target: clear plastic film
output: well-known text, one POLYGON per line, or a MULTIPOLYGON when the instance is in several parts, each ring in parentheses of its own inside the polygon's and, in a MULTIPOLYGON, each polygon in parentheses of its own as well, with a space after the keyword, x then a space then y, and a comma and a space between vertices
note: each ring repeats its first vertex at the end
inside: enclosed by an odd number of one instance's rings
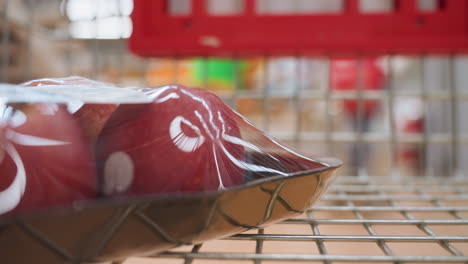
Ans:
POLYGON ((171 195, 177 193, 207 193, 220 192, 248 185, 255 181, 278 177, 290 177, 339 166, 340 162, 332 158, 310 158, 289 149, 258 129, 247 120, 224 104, 220 98, 203 90, 175 85, 147 88, 126 88, 77 77, 35 80, 16 86, 3 84, 0 90, 1 107, 0 136, 0 214, 10 214, 40 210, 55 207, 65 207, 81 202, 92 202, 96 200, 154 195, 171 195))

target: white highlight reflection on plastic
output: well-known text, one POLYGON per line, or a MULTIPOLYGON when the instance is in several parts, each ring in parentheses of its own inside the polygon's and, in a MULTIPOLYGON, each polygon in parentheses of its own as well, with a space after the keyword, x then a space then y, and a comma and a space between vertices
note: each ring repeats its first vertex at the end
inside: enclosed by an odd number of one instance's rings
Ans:
POLYGON ((216 166, 216 170, 219 183, 218 190, 222 190, 225 189, 225 186, 224 186, 220 170, 219 169, 219 165, 218 163, 216 150, 215 145, 212 145, 212 148, 214 159, 216 166))
POLYGON ((6 133, 6 137, 17 144, 29 146, 53 146, 69 144, 71 143, 67 142, 38 137, 34 136, 26 135, 19 133, 16 132, 12 130, 8 130, 6 133))
POLYGON ((170 85, 163 87, 153 91, 148 92, 144 93, 156 103, 162 103, 168 100, 173 99, 179 99, 180 97, 177 93, 173 92, 170 93, 162 98, 159 98, 165 91, 175 88, 174 86, 170 85))
POLYGON ((212 140, 215 140, 215 138, 209 129, 207 124, 202 116, 197 109, 196 111, 195 109, 194 113, 197 118, 198 118, 206 132, 212 140))
MULTIPOLYGON (((214 123, 213 118, 213 114, 210 107, 206 101, 206 100, 191 93, 185 90, 180 90, 182 93, 190 97, 194 100, 200 102, 204 108, 205 108, 208 113, 208 118, 212 128, 216 131, 216 135, 220 136, 219 135, 219 131, 217 127, 214 123)), ((206 124, 204 121, 200 120, 204 126, 211 138, 213 139, 213 135, 212 134, 206 125, 206 124)), ((200 115, 198 111, 195 111, 195 112, 200 119, 200 115)))
MULTIPOLYGON (((249 163, 238 159, 232 155, 226 147, 222 144, 221 138, 231 143, 244 147, 250 148, 257 151, 262 151, 252 144, 241 139, 226 134, 226 124, 219 111, 217 113, 218 120, 221 122, 222 131, 221 132, 215 123, 214 125, 214 116, 212 110, 209 106, 205 99, 200 97, 196 96, 188 91, 184 90, 179 90, 184 94, 201 103, 208 113, 208 117, 211 127, 215 130, 217 138, 213 136, 209 128, 202 115, 196 109, 194 113, 202 124, 203 127, 207 134, 220 146, 222 151, 229 160, 238 167, 247 170, 258 172, 266 172, 275 173, 280 175, 287 176, 288 174, 279 170, 274 169, 266 167, 259 165, 249 163)), ((220 184, 219 188, 223 188, 222 180, 220 177, 220 184)), ((194 126, 192 128, 198 133, 198 128, 194 126)), ((179 116, 175 118, 181 118, 187 120, 179 116)), ((216 155, 215 151, 213 151, 213 154, 216 155)), ((215 149, 213 146, 213 150, 215 149)), ((171 126, 172 129, 172 123, 171 126)), ((171 135, 172 138, 172 132, 171 135)))
POLYGON ((233 156, 227 150, 224 146, 225 145, 220 144, 221 147, 226 156, 237 166, 244 169, 257 172, 263 171, 261 172, 268 172, 275 173, 280 175, 287 176, 288 174, 278 170, 273 169, 258 165, 248 163, 237 159, 233 156))
MULTIPOLYGON (((0 214, 8 212, 14 209, 20 202, 26 186, 26 174, 24 164, 19 154, 12 143, 6 142, 0 148, 1 156, 0 163, 4 161, 5 152, 11 157, 16 166, 17 171, 13 181, 6 189, 0 192, 0 214)), ((65 142, 27 135, 21 134, 9 129, 7 129, 5 133, 7 139, 19 145, 30 146, 52 146, 69 144, 69 142, 65 142)), ((16 127, 25 123, 27 119, 26 115, 18 109, 9 120, 11 126, 16 127)))
POLYGON ((142 90, 149 98, 155 101, 158 99, 161 94, 170 89, 174 89, 175 87, 171 85, 166 85, 168 86, 161 87, 157 89, 151 90, 149 90, 149 91, 144 88, 142 90))
POLYGON ((169 132, 171 138, 175 144, 181 151, 188 152, 192 152, 197 149, 204 143, 205 139, 198 127, 194 125, 188 120, 181 116, 176 116, 170 125, 169 132), (183 132, 181 126, 183 122, 185 124, 195 131, 198 135, 198 137, 189 137, 183 132))
POLYGON ((180 98, 178 94, 174 93, 171 93, 166 96, 162 98, 158 99, 155 100, 156 103, 161 103, 171 99, 176 99, 180 98))
POLYGON ((10 123, 13 127, 17 127, 25 123, 27 119, 26 115, 21 111, 15 111, 13 115, 10 119, 9 121, 10 123))
POLYGON ((119 151, 111 154, 107 159, 105 163, 104 172, 104 193, 108 195, 125 192, 130 187, 134 177, 134 165, 129 155, 123 152, 119 151))
POLYGON ((17 172, 14 179, 12 183, 9 187, 4 190, 0 192, 0 214, 8 212, 15 208, 20 202, 25 190, 26 184, 26 175, 24 165, 19 155, 16 150, 12 144, 6 144, 4 152, 5 151, 10 155, 14 162, 17 168, 17 172))

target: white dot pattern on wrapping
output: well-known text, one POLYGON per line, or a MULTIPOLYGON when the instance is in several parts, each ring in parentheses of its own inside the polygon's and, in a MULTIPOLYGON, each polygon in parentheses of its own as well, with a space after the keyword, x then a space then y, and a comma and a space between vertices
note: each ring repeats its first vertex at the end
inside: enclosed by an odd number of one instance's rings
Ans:
POLYGON ((126 191, 131 185, 134 177, 134 165, 132 160, 130 156, 124 152, 118 151, 120 152, 115 152, 110 155, 105 162, 104 171, 104 187, 103 189, 104 193, 108 195, 118 193, 122 193, 126 191))

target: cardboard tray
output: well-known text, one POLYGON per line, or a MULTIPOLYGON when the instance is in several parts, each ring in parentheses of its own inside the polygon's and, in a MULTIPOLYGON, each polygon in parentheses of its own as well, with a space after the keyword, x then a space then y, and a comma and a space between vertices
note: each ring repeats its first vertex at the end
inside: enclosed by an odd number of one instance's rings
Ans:
POLYGON ((210 240, 229 236, 253 228, 264 227, 300 214, 312 205, 327 188, 332 181, 334 172, 341 165, 341 161, 331 158, 327 158, 320 161, 327 165, 321 168, 296 173, 288 177, 276 176, 253 180, 240 186, 217 192, 157 195, 121 198, 83 203, 78 203, 66 208, 61 208, 19 217, 0 217, 0 251, 4 263, 73 263, 115 261, 122 260, 132 256, 141 256, 158 253, 180 245, 195 244, 210 240))

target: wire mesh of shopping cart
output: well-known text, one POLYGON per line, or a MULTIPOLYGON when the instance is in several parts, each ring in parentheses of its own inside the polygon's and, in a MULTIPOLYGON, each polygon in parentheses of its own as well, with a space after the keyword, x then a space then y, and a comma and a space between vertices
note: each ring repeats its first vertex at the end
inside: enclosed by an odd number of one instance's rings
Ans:
MULTIPOLYGON (((129 85, 154 85, 175 82, 207 87, 220 95, 226 102, 277 138, 306 152, 339 156, 347 163, 340 174, 357 176, 340 176, 320 202, 303 215, 263 229, 249 231, 224 239, 181 248, 151 257, 128 259, 124 263, 206 263, 223 261, 235 263, 305 262, 330 263, 354 262, 409 263, 468 263, 468 181, 466 177, 468 153, 468 131, 465 113, 468 102, 467 80, 464 73, 468 68, 466 58, 455 54, 445 55, 426 54, 381 56, 374 60, 385 76, 384 89, 369 90, 361 89, 342 91, 330 89, 331 70, 338 57, 324 53, 312 56, 297 54, 293 56, 238 56, 222 61, 207 57, 193 59, 176 57, 143 59, 129 54, 126 41, 131 30, 130 22, 131 1, 58 1, 14 1, 2 0, 0 81, 16 83, 34 78, 70 75, 79 75, 129 85), (362 120, 369 100, 379 102, 379 109, 367 124, 362 120), (357 101, 356 120, 351 120, 344 105, 345 100, 357 101), (229 73, 221 76, 213 70, 223 64, 229 73), (355 156, 362 158, 352 163, 355 156)), ((354 54, 351 58, 360 75, 366 75, 365 61, 369 56, 354 54)), ((445 1, 432 1, 434 8, 443 7, 445 1)), ((216 39, 207 38, 205 43, 216 46, 216 39)))
POLYGON ((174 250, 157 256, 162 259, 160 263, 175 259, 173 263, 202 263, 210 259, 235 260, 239 263, 270 263, 275 260, 279 263, 343 263, 347 262, 360 263, 364 262, 377 263, 463 263, 467 261, 466 252, 466 203, 466 180, 442 180, 438 178, 414 179, 393 179, 374 177, 364 179, 353 177, 341 177, 319 204, 312 208, 303 215, 263 229, 247 232, 219 241, 208 242, 202 245, 174 250))

